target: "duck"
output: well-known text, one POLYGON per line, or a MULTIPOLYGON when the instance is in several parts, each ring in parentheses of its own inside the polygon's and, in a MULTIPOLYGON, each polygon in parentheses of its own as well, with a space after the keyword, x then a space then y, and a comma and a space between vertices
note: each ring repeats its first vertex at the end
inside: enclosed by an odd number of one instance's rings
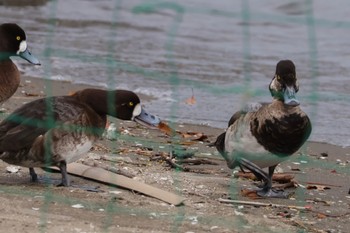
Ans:
POLYGON ((56 166, 59 168, 62 178, 59 186, 70 186, 70 182, 67 174, 67 164, 75 161, 83 157, 91 148, 96 141, 100 138, 104 131, 107 120, 107 115, 123 120, 133 121, 151 128, 156 128, 160 122, 160 118, 147 112, 141 105, 140 98, 134 92, 126 90, 106 90, 91 88, 87 88, 66 96, 54 96, 38 99, 25 104, 14 111, 0 123, 0 159, 7 163, 19 166, 28 167, 30 176, 32 182, 38 181, 38 177, 33 167, 39 167, 46 168, 52 166, 56 166))
POLYGON ((40 65, 39 61, 36 57, 32 55, 28 48, 26 39, 26 35, 24 31, 21 27, 16 24, 12 23, 5 23, 0 25, 0 104, 1 104, 10 98, 16 91, 20 84, 20 73, 17 67, 10 58, 12 56, 17 56, 27 61, 32 64, 36 65, 40 65))
POLYGON ((295 94, 299 91, 299 86, 294 63, 290 60, 282 60, 277 63, 275 74, 269 85, 269 90, 273 99, 271 103, 257 103, 233 114, 229 122, 226 131, 218 136, 214 144, 219 153, 223 156, 227 163, 227 166, 232 169, 236 167, 244 168, 252 172, 257 178, 263 182, 261 186, 256 190, 257 196, 264 197, 288 198, 289 194, 281 190, 276 190, 272 188, 272 177, 275 169, 278 164, 290 158, 291 155, 298 151, 310 136, 312 129, 311 121, 307 115, 300 107, 300 103, 295 94), (262 169, 268 168, 268 173, 262 169))

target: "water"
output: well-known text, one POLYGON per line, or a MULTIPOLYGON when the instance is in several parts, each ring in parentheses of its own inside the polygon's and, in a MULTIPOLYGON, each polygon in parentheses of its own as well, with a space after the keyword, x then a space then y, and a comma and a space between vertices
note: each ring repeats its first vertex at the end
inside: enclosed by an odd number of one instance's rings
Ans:
POLYGON ((19 61, 22 71, 27 75, 40 78, 68 80, 77 83, 86 83, 108 88, 126 88, 141 93, 153 96, 152 101, 146 103, 146 108, 165 119, 225 128, 231 115, 246 103, 271 100, 267 87, 274 74, 276 64, 279 60, 288 58, 295 62, 300 85, 298 96, 303 108, 312 119, 313 129, 311 140, 326 142, 342 146, 350 146, 350 120, 349 96, 350 84, 347 77, 350 72, 349 48, 350 44, 350 22, 347 10, 348 0, 339 0, 336 4, 326 0, 316 0, 310 9, 309 1, 273 1, 185 0, 168 3, 160 1, 65 0, 53 1, 38 0, 28 1, 32 6, 25 6, 19 1, 2 1, 0 8, 0 22, 16 22, 27 31, 28 43, 32 51, 42 62, 42 66, 38 68, 19 61), (184 101, 192 95, 192 87, 197 101, 196 105, 187 105, 184 101))

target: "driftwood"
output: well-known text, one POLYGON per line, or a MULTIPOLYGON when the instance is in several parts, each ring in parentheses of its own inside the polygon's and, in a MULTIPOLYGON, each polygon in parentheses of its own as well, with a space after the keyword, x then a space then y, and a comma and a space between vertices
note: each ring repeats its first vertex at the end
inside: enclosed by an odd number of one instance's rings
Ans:
MULTIPOLYGON (((176 206, 182 204, 185 198, 170 192, 154 187, 149 185, 124 176, 112 173, 101 168, 96 167, 92 167, 77 163, 71 163, 67 165, 67 173, 83 177, 104 183, 114 185, 136 191, 158 199, 168 203, 176 206)), ((59 171, 58 167, 50 167, 52 170, 59 171)))
POLYGON ((258 202, 248 201, 234 200, 218 198, 219 202, 224 203, 236 204, 245 205, 259 206, 272 207, 280 207, 292 209, 303 210, 311 210, 311 207, 307 206, 300 206, 288 205, 278 204, 268 203, 258 202))

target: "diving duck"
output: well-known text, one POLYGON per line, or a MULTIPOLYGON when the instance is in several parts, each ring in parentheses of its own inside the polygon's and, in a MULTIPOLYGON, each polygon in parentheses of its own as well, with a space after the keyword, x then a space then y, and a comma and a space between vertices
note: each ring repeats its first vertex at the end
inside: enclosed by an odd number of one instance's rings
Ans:
POLYGON ((237 112, 231 117, 227 131, 219 136, 214 144, 219 152, 225 159, 229 168, 233 169, 237 166, 248 169, 259 179, 263 181, 262 188, 257 190, 258 195, 264 197, 270 197, 287 198, 288 194, 282 191, 272 189, 272 176, 277 165, 286 160, 302 146, 311 134, 312 126, 309 118, 306 113, 301 110, 299 101, 295 98, 299 88, 294 62, 288 60, 282 60, 277 63, 275 74, 269 86, 269 90, 274 100, 270 103, 257 104, 250 108, 237 112), (269 174, 266 173, 262 168, 268 168, 269 174))
POLYGON ((33 167, 41 167, 58 166, 62 176, 62 181, 60 185, 65 186, 70 185, 66 169, 66 164, 77 160, 84 156, 101 136, 104 131, 108 115, 124 120, 131 120, 150 127, 157 127, 160 121, 159 118, 146 112, 142 107, 139 98, 134 92, 125 90, 117 90, 109 91, 97 89, 85 89, 75 93, 70 96, 61 96, 49 97, 35 100, 24 105, 17 109, 0 123, 0 159, 8 163, 29 168, 30 177, 33 182, 39 180, 33 167))
POLYGON ((20 83, 20 73, 15 65, 10 58, 12 56, 18 56, 24 59, 30 63, 36 65, 40 65, 40 63, 29 51, 27 45, 26 39, 26 35, 23 29, 16 24, 10 23, 0 24, 0 104, 7 100, 14 94, 18 87, 20 83))

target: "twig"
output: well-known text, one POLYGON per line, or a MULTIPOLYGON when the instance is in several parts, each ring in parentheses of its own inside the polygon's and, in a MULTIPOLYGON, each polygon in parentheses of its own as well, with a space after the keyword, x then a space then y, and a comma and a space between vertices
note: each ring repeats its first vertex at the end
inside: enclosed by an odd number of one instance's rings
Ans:
POLYGON ((296 220, 290 220, 292 221, 288 220, 290 221, 283 221, 289 223, 290 223, 295 226, 297 227, 301 227, 302 228, 308 232, 320 233, 324 233, 324 231, 316 229, 312 227, 308 226, 301 222, 296 220))
POLYGON ((187 168, 188 170, 188 172, 202 174, 213 174, 217 172, 217 171, 210 170, 206 169, 201 169, 187 168))
POLYGON ((311 207, 307 206, 300 206, 286 205, 269 203, 257 202, 250 201, 246 201, 234 200, 218 198, 219 202, 226 203, 237 204, 248 205, 259 206, 276 207, 280 207, 292 209, 303 210, 311 210, 311 207))
POLYGON ((203 159, 199 158, 197 159, 185 159, 181 160, 181 163, 183 163, 197 165, 206 164, 213 165, 217 165, 219 164, 213 161, 207 160, 209 159, 203 159))
POLYGON ((345 216, 350 215, 350 212, 348 212, 341 214, 336 215, 332 214, 325 213, 318 211, 314 210, 310 210, 314 213, 323 215, 327 217, 334 218, 344 217, 345 216))
POLYGON ((280 184, 276 184, 272 187, 279 189, 283 189, 292 188, 298 187, 298 183, 294 180, 292 180, 289 182, 280 184))
POLYGON ((186 192, 190 195, 193 195, 201 197, 208 199, 209 199, 209 197, 205 195, 198 193, 193 192, 191 191, 186 192))
POLYGON ((189 169, 178 164, 174 162, 172 158, 171 159, 171 155, 169 156, 165 153, 162 152, 157 155, 161 156, 164 161, 165 161, 173 168, 185 171, 189 171, 189 169))
POLYGON ((279 207, 293 209, 302 210, 306 210, 317 214, 321 214, 326 216, 327 217, 336 218, 343 217, 349 215, 350 215, 350 212, 342 213, 344 214, 335 215, 324 213, 317 211, 312 209, 311 206, 302 206, 286 205, 280 204, 266 203, 249 201, 245 201, 235 200, 226 199, 218 198, 219 202, 226 203, 234 204, 249 205, 257 206, 274 207, 279 207))
POLYGON ((316 182, 305 182, 306 184, 315 185, 327 186, 338 187, 343 187, 340 185, 327 184, 316 182))
MULTIPOLYGON (((277 182, 284 183, 290 182, 294 177, 294 175, 283 173, 275 173, 277 174, 273 174, 272 180, 277 182)), ((256 180, 257 179, 255 175, 253 173, 249 172, 239 172, 235 174, 235 177, 240 177, 247 178, 252 180, 256 180)))

